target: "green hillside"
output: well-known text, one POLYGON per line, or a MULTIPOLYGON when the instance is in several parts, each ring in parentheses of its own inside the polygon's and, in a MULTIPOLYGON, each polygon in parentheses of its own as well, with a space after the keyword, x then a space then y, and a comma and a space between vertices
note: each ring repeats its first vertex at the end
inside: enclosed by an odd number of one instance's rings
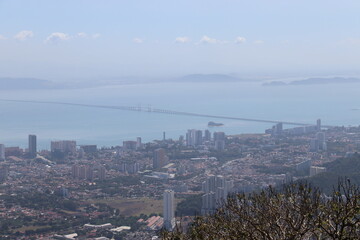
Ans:
POLYGON ((352 157, 344 158, 340 158, 330 163, 323 165, 327 168, 327 172, 319 174, 307 179, 312 185, 320 188, 324 193, 329 193, 333 190, 333 186, 337 186, 338 180, 341 179, 349 179, 353 184, 360 185, 360 154, 355 153, 352 157))

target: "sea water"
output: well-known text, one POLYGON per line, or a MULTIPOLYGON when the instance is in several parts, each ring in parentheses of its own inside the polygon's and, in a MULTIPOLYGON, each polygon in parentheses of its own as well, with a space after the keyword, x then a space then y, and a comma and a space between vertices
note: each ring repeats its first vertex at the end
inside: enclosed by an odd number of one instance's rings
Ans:
MULTIPOLYGON (((79 89, 0 91, 0 99, 8 99, 63 102, 86 104, 118 106, 138 106, 206 114, 259 119, 287 121, 315 124, 317 118, 321 118, 324 125, 338 125, 343 126, 354 125, 358 126, 360 122, 360 111, 353 110, 360 107, 360 84, 342 84, 285 86, 267 87, 258 82, 192 83, 155 83, 111 86, 79 89)), ((215 131, 223 131, 227 134, 256 133, 263 133, 265 129, 271 128, 273 124, 175 115, 169 115, 147 112, 142 112, 63 105, 17 102, 0 102, 0 142, 8 146, 16 146, 27 147, 27 134, 37 134, 39 149, 50 149, 50 140, 75 140, 80 144, 96 144, 100 147, 122 145, 122 141, 135 139, 140 136, 146 142, 161 138, 166 131, 166 138, 178 139, 180 135, 185 135, 187 129, 195 129, 215 131), (225 126, 207 128, 208 121, 222 122, 225 126)))

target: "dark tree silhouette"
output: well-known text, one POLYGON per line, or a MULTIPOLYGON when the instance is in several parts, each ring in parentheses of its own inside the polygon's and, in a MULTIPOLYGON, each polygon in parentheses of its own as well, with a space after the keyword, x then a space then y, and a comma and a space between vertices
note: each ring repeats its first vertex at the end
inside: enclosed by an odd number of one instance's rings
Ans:
POLYGON ((338 185, 329 196, 324 195, 316 188, 311 187, 308 183, 296 183, 285 186, 279 190, 270 187, 260 192, 247 195, 241 193, 230 196, 226 202, 212 215, 196 217, 191 225, 185 233, 180 226, 172 232, 163 231, 160 236, 164 239, 257 239, 281 240, 330 239, 360 239, 360 195, 359 188, 348 181, 339 181, 338 185))

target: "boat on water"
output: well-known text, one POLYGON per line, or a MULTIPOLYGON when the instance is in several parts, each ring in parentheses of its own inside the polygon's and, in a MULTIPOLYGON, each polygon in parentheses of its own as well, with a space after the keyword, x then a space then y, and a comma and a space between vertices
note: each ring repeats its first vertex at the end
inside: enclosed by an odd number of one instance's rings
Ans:
POLYGON ((211 121, 209 122, 208 123, 209 128, 210 127, 222 126, 225 124, 221 123, 218 123, 211 121))

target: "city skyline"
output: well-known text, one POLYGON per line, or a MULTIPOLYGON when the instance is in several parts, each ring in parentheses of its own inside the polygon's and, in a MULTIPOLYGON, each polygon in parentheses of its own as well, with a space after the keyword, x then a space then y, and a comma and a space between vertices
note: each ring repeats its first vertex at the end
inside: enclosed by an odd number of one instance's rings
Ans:
POLYGON ((53 239, 136 240, 153 239, 283 239, 290 238, 355 239, 360 233, 360 187, 360 103, 359 99, 360 65, 359 0, 288 1, 284 0, 183 0, 179 1, 149 0, 0 0, 0 239, 53 239))

